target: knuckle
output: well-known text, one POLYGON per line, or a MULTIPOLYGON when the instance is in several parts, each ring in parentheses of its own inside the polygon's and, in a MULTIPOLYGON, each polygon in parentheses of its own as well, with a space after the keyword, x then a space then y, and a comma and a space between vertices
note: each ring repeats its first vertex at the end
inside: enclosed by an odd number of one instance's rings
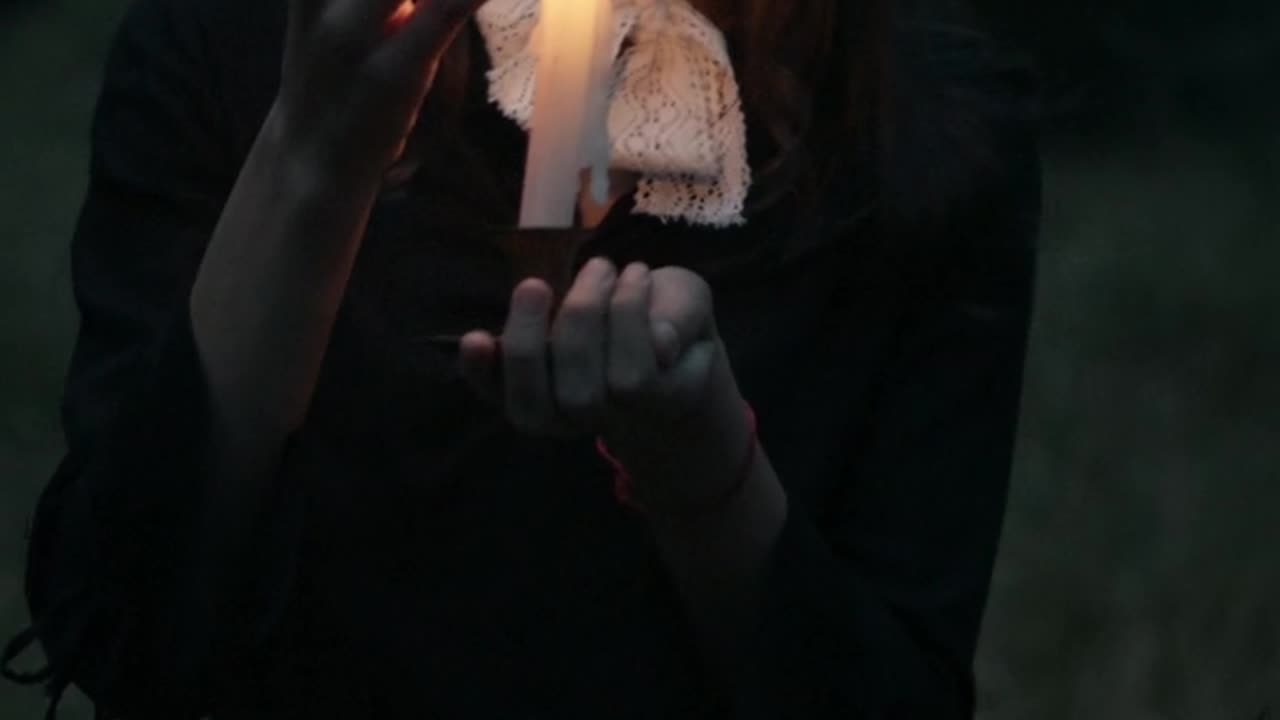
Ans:
POLYGON ((579 349, 585 347, 595 328, 603 319, 603 307, 593 307, 587 304, 566 299, 555 319, 549 331, 554 346, 579 349))
POLYGON ((642 304, 643 296, 633 288, 629 287, 622 287, 610 298, 609 305, 609 309, 611 313, 628 313, 633 312, 640 308, 642 304))
POLYGON ((560 332, 564 332, 565 328, 579 328, 591 325, 602 313, 603 305, 599 300, 595 298, 576 296, 570 296, 565 299, 561 306, 556 323, 560 332))

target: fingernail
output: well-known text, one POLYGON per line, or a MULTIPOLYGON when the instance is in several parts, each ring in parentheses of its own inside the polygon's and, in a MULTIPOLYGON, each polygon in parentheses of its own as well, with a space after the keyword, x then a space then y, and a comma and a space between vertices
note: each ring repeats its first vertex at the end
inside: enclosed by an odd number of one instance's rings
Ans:
POLYGON ((639 282, 648 278, 649 268, 645 263, 635 262, 628 265, 624 272, 624 279, 629 282, 639 282))
POLYGON ((524 284, 517 289, 515 302, 518 309, 522 312, 534 314, 546 313, 550 301, 549 294, 544 289, 532 284, 524 284))
POLYGON ((674 325, 667 321, 659 321, 653 327, 655 351, 660 362, 664 367, 672 365, 678 359, 680 351, 680 341, 679 334, 674 325))
POLYGON ((616 268, 610 259, 603 257, 595 257, 590 261, 593 266, 592 271, 596 276, 600 282, 605 283, 610 282, 616 278, 616 268))

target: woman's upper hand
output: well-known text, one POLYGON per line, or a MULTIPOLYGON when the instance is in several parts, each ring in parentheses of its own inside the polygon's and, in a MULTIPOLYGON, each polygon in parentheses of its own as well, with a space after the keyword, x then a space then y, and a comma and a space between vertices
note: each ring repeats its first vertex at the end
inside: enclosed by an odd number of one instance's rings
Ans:
POLYGON ((280 91, 275 110, 282 118, 288 144, 307 153, 327 170, 376 182, 400 155, 423 101, 432 84, 439 60, 464 23, 485 0, 369 0, 291 0, 280 91))
POLYGON ((697 274, 675 267, 652 270, 642 264, 631 264, 620 273, 610 261, 597 257, 584 266, 552 319, 552 292, 541 280, 525 280, 515 290, 501 341, 480 330, 464 336, 459 357, 463 373, 478 391, 503 407, 514 426, 534 434, 582 433, 660 435, 672 425, 711 405, 707 396, 723 383, 714 382, 727 363, 715 324, 710 287, 697 274))

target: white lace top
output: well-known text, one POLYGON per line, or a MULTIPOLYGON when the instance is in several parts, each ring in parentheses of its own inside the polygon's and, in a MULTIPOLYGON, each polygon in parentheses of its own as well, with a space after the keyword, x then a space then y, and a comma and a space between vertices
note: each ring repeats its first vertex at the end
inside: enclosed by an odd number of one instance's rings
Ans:
MULTIPOLYGON (((742 212, 751 180, 746 147, 746 130, 739 89, 723 35, 713 23, 683 0, 614 0, 614 37, 615 63, 608 118, 612 168, 639 173, 635 212, 698 224, 721 227, 744 223, 742 212)), ((530 43, 537 21, 540 0, 489 0, 476 15, 492 62, 489 96, 504 114, 528 130, 534 94, 535 62, 530 43)))

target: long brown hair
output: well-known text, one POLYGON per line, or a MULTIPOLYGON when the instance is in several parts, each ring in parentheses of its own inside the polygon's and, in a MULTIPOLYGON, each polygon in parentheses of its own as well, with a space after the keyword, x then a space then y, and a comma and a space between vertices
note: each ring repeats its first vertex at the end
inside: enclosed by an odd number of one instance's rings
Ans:
POLYGON ((755 205, 766 208, 787 193, 802 198, 816 198, 819 190, 837 169, 838 158, 847 157, 850 138, 875 136, 875 119, 884 115, 882 86, 887 80, 891 58, 888 0, 699 0, 699 7, 724 29, 735 51, 745 107, 769 138, 773 154, 757 162, 755 205))
POLYGON ((868 204, 890 231, 937 229, 963 213, 975 211, 1013 184, 1029 179, 1010 175, 1034 166, 1038 81, 1030 65, 1013 54, 999 50, 965 0, 693 0, 724 29, 734 49, 748 115, 768 134, 773 154, 757 162, 755 205, 760 210, 787 196, 801 212, 835 204, 857 217, 868 204), (857 176, 857 183, 836 182, 857 176))

